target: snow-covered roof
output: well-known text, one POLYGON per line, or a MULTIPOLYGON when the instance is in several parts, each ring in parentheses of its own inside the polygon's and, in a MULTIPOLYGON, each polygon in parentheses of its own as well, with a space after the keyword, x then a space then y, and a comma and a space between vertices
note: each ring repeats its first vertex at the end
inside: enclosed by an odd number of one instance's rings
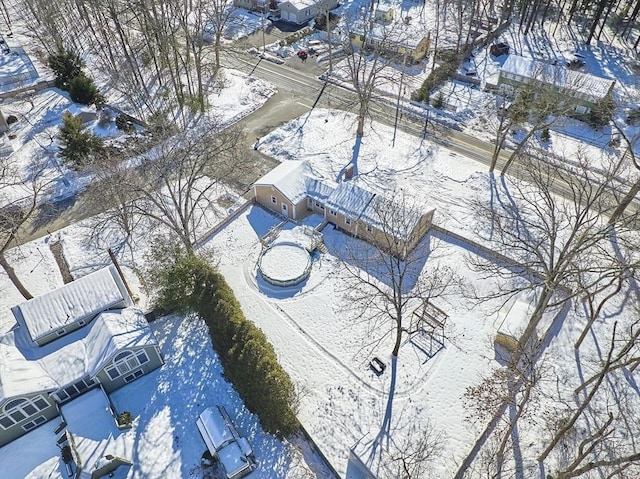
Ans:
POLYGON ((93 377, 118 351, 157 344, 155 339, 142 312, 134 307, 100 313, 96 319, 88 325, 50 343, 40 347, 33 343, 22 327, 16 328, 0 338, 0 401, 12 397, 45 391, 51 391, 87 376, 93 377))
POLYGON ((70 324, 89 318, 122 302, 130 305, 131 301, 125 289, 120 283, 119 277, 115 267, 111 265, 76 280, 46 294, 33 298, 11 309, 19 322, 23 321, 33 341, 37 340, 54 331, 59 330, 70 324))
POLYGON ((196 421, 196 424, 207 446, 212 454, 216 452, 227 443, 234 440, 234 438, 229 428, 217 407, 209 407, 202 412, 196 421))
POLYGON ((428 32, 422 32, 418 33, 413 26, 404 24, 403 22, 398 21, 387 24, 374 23, 372 28, 365 28, 363 23, 352 27, 352 34, 366 35, 370 42, 378 42, 389 45, 390 44, 399 45, 411 48, 416 48, 421 41, 427 36, 428 32))
POLYGON ((330 208, 338 213, 350 218, 355 219, 359 218, 368 206, 371 201, 374 197, 375 193, 362 188, 351 182, 340 182, 336 187, 329 197, 326 202, 326 207, 330 208))
POLYGON ((306 189, 307 195, 314 200, 324 203, 334 191, 336 187, 335 183, 309 176, 307 176, 305 180, 306 184, 306 189))
POLYGON ((498 329, 498 333, 509 335, 518 341, 529 323, 535 300, 535 292, 523 292, 517 296, 511 304, 507 304, 501 312, 507 311, 498 329))
MULTIPOLYGON (((80 474, 80 479, 91 479, 93 472, 115 462, 120 463, 124 462, 131 464, 133 460, 133 449, 131 445, 131 439, 126 437, 128 431, 121 431, 117 428, 108 399, 103 390, 98 388, 89 391, 61 406, 61 414, 67 424, 67 430, 72 434, 74 442, 74 448, 82 463, 82 470, 80 474)), ((60 479, 65 476, 61 474, 60 479)), ((127 469, 126 464, 123 469, 127 469)))
POLYGON ((393 234, 394 237, 405 241, 408 241, 423 216, 434 209, 419 210, 413 207, 413 205, 403 204, 392 200, 382 195, 376 195, 371 201, 369 205, 363 212, 359 219, 381 231, 393 234))
POLYGON ((602 98, 609 93, 615 81, 576 71, 570 70, 562 65, 554 65, 511 54, 507 59, 501 68, 501 72, 509 73, 523 77, 527 79, 534 79, 543 83, 554 85, 560 88, 564 88, 570 91, 579 92, 590 97, 598 99, 602 98))
POLYGON ((262 186, 273 186, 293 203, 297 203, 306 196, 306 176, 311 173, 310 167, 308 163, 304 161, 299 161, 287 160, 282 162, 275 168, 256 181, 253 185, 262 186))
POLYGON ((298 10, 303 10, 303 9, 311 7, 319 3, 319 0, 286 0, 282 2, 280 2, 280 5, 287 3, 289 4, 298 10))
POLYGON ((82 114, 88 114, 97 115, 96 110, 88 106, 72 103, 66 109, 71 115, 76 116, 82 114))

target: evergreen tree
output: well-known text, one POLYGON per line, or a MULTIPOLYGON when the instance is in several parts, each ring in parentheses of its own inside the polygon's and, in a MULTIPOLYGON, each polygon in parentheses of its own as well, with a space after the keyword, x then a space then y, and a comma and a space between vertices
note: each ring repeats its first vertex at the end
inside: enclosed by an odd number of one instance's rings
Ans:
POLYGON ((589 114, 589 123, 595 128, 601 127, 607 124, 611 119, 616 107, 616 104, 611 95, 608 95, 600 100, 591 110, 589 114))
POLYGON ((87 130, 80 118, 75 117, 69 113, 66 113, 63 118, 63 125, 60 130, 60 155, 64 160, 65 164, 71 168, 77 170, 81 169, 86 166, 95 155, 100 154, 103 148, 103 144, 102 139, 94 135, 87 130))
POLYGON ((86 105, 94 104, 98 107, 104 105, 104 98, 99 91, 93 80, 81 73, 70 80, 68 90, 71 98, 74 102, 86 105))
POLYGON ((84 63, 78 54, 69 50, 62 49, 57 53, 49 56, 48 61, 49 66, 53 71, 55 75, 55 85, 61 89, 68 90, 72 79, 82 74, 82 70, 84 63))

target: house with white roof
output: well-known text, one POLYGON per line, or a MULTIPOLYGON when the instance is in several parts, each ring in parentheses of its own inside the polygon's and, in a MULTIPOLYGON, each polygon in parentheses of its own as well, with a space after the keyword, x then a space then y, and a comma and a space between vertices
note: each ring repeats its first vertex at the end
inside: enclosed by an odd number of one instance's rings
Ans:
POLYGON ((278 6, 280 18, 282 20, 300 25, 308 22, 319 15, 324 13, 328 10, 332 10, 338 7, 338 0, 285 0, 279 2, 278 6))
POLYGON ((323 216, 327 222, 354 236, 378 245, 395 254, 403 256, 410 252, 424 236, 430 227, 435 209, 416 209, 400 195, 396 198, 390 199, 383 194, 360 185, 357 179, 337 183, 317 177, 312 172, 308 163, 303 161, 284 161, 254 183, 254 197, 256 202, 288 219, 300 220, 310 212, 314 212, 323 216))
POLYGON ((368 23, 364 22, 352 26, 349 32, 350 43, 355 46, 377 50, 383 55, 403 56, 407 62, 416 63, 422 60, 427 56, 430 46, 430 36, 428 31, 423 34, 417 34, 414 27, 402 21, 394 21, 393 9, 386 9, 378 6, 374 14, 374 21, 368 23))
POLYGON ((321 14, 323 14, 338 7, 338 0, 238 0, 234 0, 234 6, 253 11, 267 13, 271 19, 280 19, 284 21, 300 25, 304 24, 321 14))
POLYGON ((142 312, 135 308, 114 266, 110 266, 76 280, 46 294, 20 304, 12 309, 18 325, 0 338, 0 447, 45 422, 58 416, 60 406, 91 389, 98 387, 109 393, 158 367, 163 363, 158 344, 142 312))
POLYGON ((508 56, 500 71, 498 79, 498 87, 510 93, 516 89, 526 84, 545 86, 552 86, 565 95, 575 106, 575 112, 580 115, 587 114, 599 102, 611 94, 615 84, 615 80, 598 77, 593 75, 572 70, 560 64, 551 64, 526 58, 513 54, 508 56))

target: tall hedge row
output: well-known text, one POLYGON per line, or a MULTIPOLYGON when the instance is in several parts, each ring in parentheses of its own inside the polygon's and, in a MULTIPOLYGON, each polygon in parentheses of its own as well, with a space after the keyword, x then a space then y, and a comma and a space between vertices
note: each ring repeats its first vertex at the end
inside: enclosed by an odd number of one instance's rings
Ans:
POLYGON ((164 269, 160 279, 160 292, 156 307, 164 311, 189 311, 197 313, 208 325, 212 343, 220 358, 225 376, 234 386, 244 401, 247 408, 257 414, 264 430, 282 437, 294 432, 300 427, 294 411, 295 390, 290 378, 278 362, 276 354, 263 332, 245 317, 235 296, 221 274, 203 259, 194 255, 181 254, 174 263, 164 269))

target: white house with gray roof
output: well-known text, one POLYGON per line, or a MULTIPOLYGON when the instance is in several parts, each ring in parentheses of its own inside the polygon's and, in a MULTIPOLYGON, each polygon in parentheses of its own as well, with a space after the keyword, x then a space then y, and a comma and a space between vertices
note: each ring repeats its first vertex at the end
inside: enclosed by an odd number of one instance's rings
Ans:
POLYGON ((587 114, 600 101, 611 94, 616 81, 577 71, 571 70, 560 64, 555 65, 522 57, 514 54, 508 56, 499 73, 498 86, 506 90, 518 88, 526 84, 531 84, 545 86, 552 86, 567 95, 567 99, 572 100, 575 105, 575 111, 579 114, 587 114))
POLYGON ((157 342, 142 312, 132 306, 132 302, 115 268, 111 266, 86 276, 48 293, 12 308, 18 325, 0 337, 0 447, 58 415, 60 405, 95 387, 101 387, 108 393, 159 367, 163 362, 157 342))

